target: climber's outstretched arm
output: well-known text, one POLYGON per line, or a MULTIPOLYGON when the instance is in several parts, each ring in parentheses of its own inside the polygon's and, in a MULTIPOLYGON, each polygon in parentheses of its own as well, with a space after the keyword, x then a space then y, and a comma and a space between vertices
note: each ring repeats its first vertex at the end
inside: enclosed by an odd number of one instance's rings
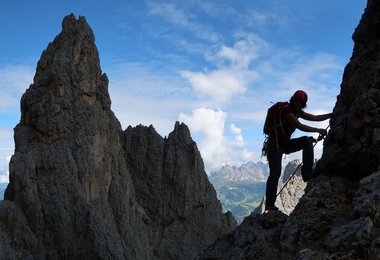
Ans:
POLYGON ((329 113, 325 114, 317 115, 310 114, 304 111, 301 112, 300 117, 306 120, 311 121, 323 121, 332 117, 333 115, 333 113, 329 113))

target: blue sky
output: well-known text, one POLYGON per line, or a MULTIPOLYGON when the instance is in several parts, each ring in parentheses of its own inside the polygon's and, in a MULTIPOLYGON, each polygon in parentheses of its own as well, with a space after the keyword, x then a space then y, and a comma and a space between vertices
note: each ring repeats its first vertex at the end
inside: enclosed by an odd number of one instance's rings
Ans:
MULTIPOLYGON (((93 30, 100 56, 102 70, 108 75, 113 110, 124 128, 138 124, 153 125, 162 136, 166 136, 172 131, 177 120, 187 124, 200 150, 208 173, 226 164, 239 165, 248 161, 261 160, 261 146, 263 141, 262 126, 266 111, 271 102, 288 100, 295 90, 303 88, 309 95, 308 112, 317 114, 331 111, 339 93, 343 70, 351 57, 353 46, 352 36, 366 5, 366 0, 345 1, 341 0, 298 1, 292 0, 241 0, 235 1, 219 0, 157 1, 149 0, 117 1, 106 0, 26 1, 15 0, 0 2, 0 92, 0 182, 6 182, 8 177, 8 161, 14 150, 13 129, 20 119, 19 99, 32 82, 37 62, 42 52, 60 31, 63 17, 71 13, 85 17, 93 30)), ((321 147, 319 143, 316 148, 316 157, 320 157, 321 147)), ((287 159, 298 158, 300 154, 294 154, 287 159)), ((320 127, 328 126, 325 121, 320 127)))

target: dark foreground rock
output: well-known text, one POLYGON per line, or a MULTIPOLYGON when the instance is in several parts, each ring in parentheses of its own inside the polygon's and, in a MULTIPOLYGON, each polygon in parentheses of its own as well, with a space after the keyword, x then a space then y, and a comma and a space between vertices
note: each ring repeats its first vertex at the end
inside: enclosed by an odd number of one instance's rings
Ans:
POLYGON ((153 128, 140 126, 123 131, 111 108, 107 76, 101 72, 99 58, 93 33, 84 17, 76 18, 72 15, 64 18, 61 32, 41 55, 33 82, 21 99, 21 119, 15 130, 15 152, 10 163, 10 182, 5 193, 5 200, 0 202, 0 259, 191 259, 219 237, 233 230, 236 223, 231 213, 224 214, 213 187, 208 181, 198 149, 185 125, 177 123, 173 132, 166 139, 159 136, 153 128))
POLYGON ((280 237, 287 215, 281 212, 270 211, 270 212, 262 214, 257 214, 253 213, 249 216, 245 218, 243 222, 238 226, 236 230, 225 236, 219 239, 211 246, 207 250, 200 258, 205 259, 281 259, 280 242, 280 237))
POLYGON ((281 212, 270 211, 262 214, 251 213, 235 231, 219 239, 203 253, 200 259, 331 259, 377 259, 380 253, 380 236, 378 227, 380 202, 380 171, 362 179, 359 183, 355 183, 344 177, 321 177, 311 182, 300 201, 292 213, 288 216, 281 212))

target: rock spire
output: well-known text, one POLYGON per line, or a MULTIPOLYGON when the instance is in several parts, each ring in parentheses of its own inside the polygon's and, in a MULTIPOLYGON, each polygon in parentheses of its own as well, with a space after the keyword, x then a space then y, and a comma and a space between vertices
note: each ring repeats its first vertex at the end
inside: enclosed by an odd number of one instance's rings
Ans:
POLYGON ((21 119, 15 130, 15 152, 10 163, 10 182, 5 194, 5 200, 0 202, 0 259, 191 259, 220 236, 233 230, 236 224, 232 214, 224 214, 213 187, 208 181, 198 149, 185 125, 177 123, 174 130, 167 139, 162 138, 152 127, 137 126, 123 131, 111 108, 107 77, 101 70, 94 34, 84 18, 70 15, 63 19, 62 31, 41 55, 33 82, 21 99, 21 119))

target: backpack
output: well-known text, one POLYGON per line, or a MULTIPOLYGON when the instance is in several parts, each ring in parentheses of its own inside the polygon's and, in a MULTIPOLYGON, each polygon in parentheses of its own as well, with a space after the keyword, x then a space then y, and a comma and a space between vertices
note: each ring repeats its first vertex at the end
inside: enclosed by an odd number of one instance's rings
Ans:
POLYGON ((285 106, 289 104, 288 102, 278 102, 273 105, 267 110, 267 114, 264 125, 263 130, 264 134, 268 135, 279 126, 280 126, 279 117, 281 109, 285 106))

